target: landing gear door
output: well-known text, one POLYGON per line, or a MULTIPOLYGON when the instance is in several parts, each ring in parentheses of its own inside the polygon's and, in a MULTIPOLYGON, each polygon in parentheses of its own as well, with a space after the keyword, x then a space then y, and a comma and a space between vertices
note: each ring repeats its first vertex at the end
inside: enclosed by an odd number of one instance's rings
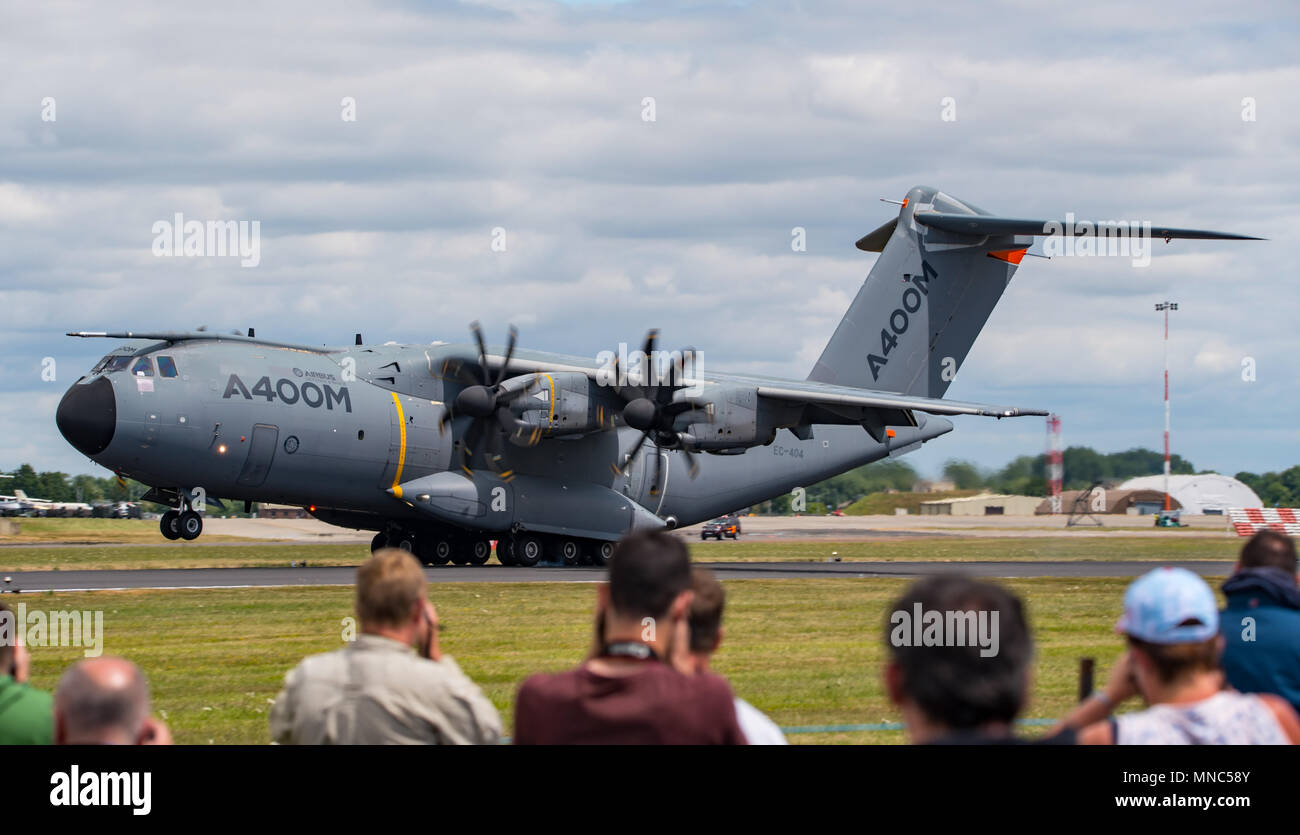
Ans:
POLYGON ((253 429, 248 454, 237 480, 238 485, 253 487, 261 486, 267 478, 276 450, 278 438, 278 427, 274 425, 256 424, 253 429))

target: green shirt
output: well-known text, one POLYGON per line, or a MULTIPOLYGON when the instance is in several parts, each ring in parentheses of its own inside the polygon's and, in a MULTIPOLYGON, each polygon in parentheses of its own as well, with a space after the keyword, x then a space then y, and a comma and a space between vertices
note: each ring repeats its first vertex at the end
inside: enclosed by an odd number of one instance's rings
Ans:
POLYGON ((0 745, 47 745, 53 743, 53 717, 52 696, 48 693, 15 681, 11 675, 0 676, 0 745))

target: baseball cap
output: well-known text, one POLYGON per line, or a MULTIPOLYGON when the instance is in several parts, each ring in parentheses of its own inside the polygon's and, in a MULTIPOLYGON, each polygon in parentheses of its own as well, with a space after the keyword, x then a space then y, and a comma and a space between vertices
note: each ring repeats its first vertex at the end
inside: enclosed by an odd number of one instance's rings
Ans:
POLYGON ((1138 639, 1157 644, 1199 643, 1208 640, 1218 634, 1218 610, 1213 591, 1198 575, 1186 569, 1174 567, 1161 567, 1141 576, 1129 586, 1124 597, 1124 610, 1116 625, 1116 630, 1138 639))

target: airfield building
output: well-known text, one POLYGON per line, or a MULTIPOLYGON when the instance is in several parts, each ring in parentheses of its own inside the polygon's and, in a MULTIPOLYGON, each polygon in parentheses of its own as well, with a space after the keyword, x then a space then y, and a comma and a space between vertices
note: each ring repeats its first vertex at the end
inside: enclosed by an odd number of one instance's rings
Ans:
POLYGON ((1037 497, 986 493, 968 497, 951 498, 922 502, 919 507, 920 515, 986 516, 995 515, 1033 515, 1040 501, 1037 497))
MULTIPOLYGON (((1161 490, 1139 489, 1099 489, 1086 498, 1086 507, 1081 508, 1087 513, 1097 514, 1153 515, 1164 509, 1164 494, 1161 490)), ((1079 498, 1089 492, 1085 490, 1068 490, 1061 493, 1061 512, 1065 514, 1072 512, 1079 498)), ((1050 499, 1044 499, 1039 503, 1035 512, 1038 516, 1052 513, 1050 499)), ((1171 509, 1182 509, 1182 504, 1171 494, 1171 509)))
MULTIPOLYGON (((1225 515, 1229 508, 1260 508, 1263 502, 1248 486, 1234 478, 1215 473, 1191 475, 1170 475, 1169 480, 1169 493, 1186 514, 1225 515)), ((1119 489, 1159 490, 1163 498, 1163 474, 1130 479, 1119 485, 1119 489)))

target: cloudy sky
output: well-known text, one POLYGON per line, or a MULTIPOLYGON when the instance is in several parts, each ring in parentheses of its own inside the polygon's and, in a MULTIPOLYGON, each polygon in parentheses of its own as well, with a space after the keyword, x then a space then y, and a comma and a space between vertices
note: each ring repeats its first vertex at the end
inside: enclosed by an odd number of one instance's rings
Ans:
MULTIPOLYGON (((665 343, 703 348, 709 368, 805 377, 874 260, 852 244, 896 211, 877 198, 900 198, 911 185, 931 184, 994 212, 1013 216, 1121 218, 1261 235, 1269 242, 1160 244, 1145 270, 1118 258, 1027 259, 949 392, 951 398, 1055 409, 1062 416, 1066 442, 1109 451, 1161 445, 1161 321, 1152 303, 1177 300, 1170 343, 1175 450, 1203 469, 1264 471, 1300 464, 1297 227, 1300 217, 1300 8, 1293 2, 1094 2, 1079 4, 504 2, 453 3, 7 4, 0 16, 0 370, 0 468, 96 470, 59 437, 52 417, 61 392, 113 344, 63 338, 65 330, 247 328, 277 340, 346 345, 357 330, 370 341, 461 340, 476 317, 497 341, 513 321, 527 347, 591 356, 659 326, 665 343), (261 263, 246 269, 237 257, 156 257, 153 225, 180 212, 186 219, 259 221, 261 263), (792 228, 806 229, 807 252, 791 251, 792 228), (57 380, 41 380, 44 357, 57 360, 57 380), (1242 380, 1245 357, 1253 358, 1258 378, 1242 380), (505 230, 505 252, 493 251, 495 229, 505 230)), ((911 458, 923 472, 936 473, 948 457, 992 467, 1044 448, 1043 421, 959 418, 956 432, 911 458)))

